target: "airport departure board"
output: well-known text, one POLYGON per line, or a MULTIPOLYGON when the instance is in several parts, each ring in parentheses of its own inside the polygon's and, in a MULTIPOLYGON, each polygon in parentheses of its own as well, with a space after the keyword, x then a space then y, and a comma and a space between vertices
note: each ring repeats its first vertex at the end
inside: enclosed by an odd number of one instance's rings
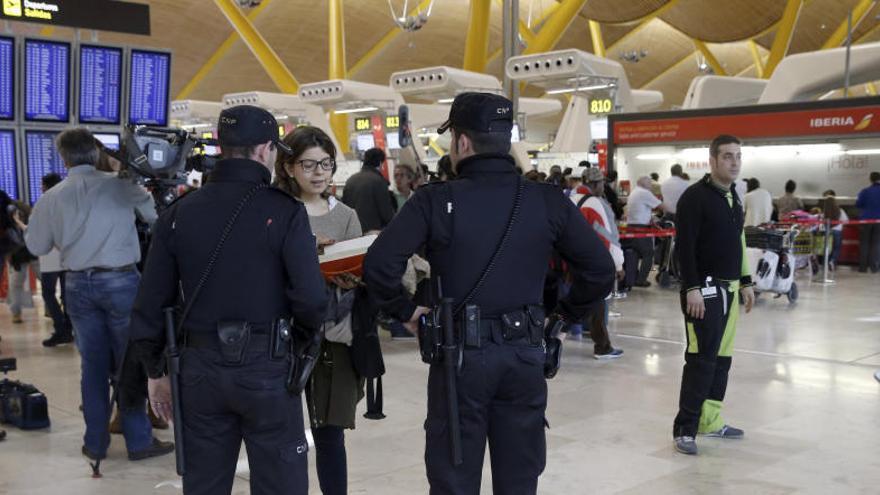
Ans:
POLYGON ((120 150, 120 135, 117 133, 93 133, 94 137, 101 142, 103 146, 111 150, 116 151, 120 150))
POLYGON ((71 43, 64 42, 30 39, 24 39, 24 94, 25 120, 30 121, 55 122, 69 122, 70 57, 71 51, 71 43))
POLYGON ((79 48, 79 121, 83 123, 102 124, 120 124, 120 110, 122 75, 122 49, 118 48, 82 44, 79 48))
POLYGON ((44 176, 49 173, 57 173, 62 177, 66 177, 67 171, 60 156, 55 147, 55 141, 58 131, 25 130, 25 159, 27 166, 28 188, 30 203, 35 204, 41 195, 41 183, 44 176))
POLYGON ((7 193, 7 195, 13 199, 19 199, 17 174, 16 143, 15 136, 15 131, 8 129, 0 129, 0 188, 7 193))
POLYGON ((170 72, 171 55, 166 52, 160 52, 132 49, 130 58, 129 111, 128 109, 129 123, 136 125, 151 125, 166 126, 168 120, 170 72))
POLYGON ((14 92, 15 82, 15 61, 14 38, 8 37, 0 37, 0 120, 13 120, 15 117, 15 96, 14 92))

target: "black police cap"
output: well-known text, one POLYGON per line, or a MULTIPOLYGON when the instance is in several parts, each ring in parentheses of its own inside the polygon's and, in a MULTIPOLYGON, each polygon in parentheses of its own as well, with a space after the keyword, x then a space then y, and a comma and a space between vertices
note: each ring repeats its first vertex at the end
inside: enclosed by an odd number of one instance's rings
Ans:
POLYGON ((292 150, 280 140, 277 121, 272 114, 264 109, 250 105, 240 105, 225 109, 221 112, 218 122, 218 140, 220 146, 244 147, 257 145, 272 141, 283 153, 292 154, 292 150))
POLYGON ((452 104, 448 120, 438 128, 438 133, 443 134, 447 129, 451 128, 490 133, 510 133, 513 127, 513 106, 511 101, 504 97, 499 95, 488 93, 467 92, 457 95, 452 104))

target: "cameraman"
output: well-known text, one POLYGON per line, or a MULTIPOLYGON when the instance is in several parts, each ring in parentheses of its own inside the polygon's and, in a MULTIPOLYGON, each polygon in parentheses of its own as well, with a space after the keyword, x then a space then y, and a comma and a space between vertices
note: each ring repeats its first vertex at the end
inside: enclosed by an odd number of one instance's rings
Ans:
POLYGON ((158 220, 147 259, 144 279, 132 317, 131 357, 145 364, 149 375, 149 392, 152 409, 164 420, 172 420, 172 387, 162 357, 166 339, 163 309, 175 305, 181 292, 188 308, 178 335, 183 348, 180 369, 182 421, 185 452, 183 490, 187 495, 231 493, 242 438, 249 454, 251 493, 307 493, 307 447, 300 394, 289 392, 288 374, 293 372, 287 338, 279 338, 278 321, 294 320, 295 328, 312 339, 322 327, 328 300, 318 262, 316 244, 305 206, 286 193, 269 186, 277 153, 292 151, 279 139, 277 121, 267 110, 245 105, 224 109, 219 117, 218 132, 223 158, 216 166, 209 183, 172 204, 158 220))
MULTIPOLYGON (((76 341, 82 360, 81 392, 86 429, 82 454, 93 460, 104 459, 109 445, 110 395, 109 387, 111 370, 117 369, 128 341, 130 314, 141 276, 135 267, 141 256, 135 225, 136 214, 149 223, 157 219, 152 197, 140 186, 96 170, 99 154, 94 136, 83 127, 63 131, 56 139, 56 146, 68 170, 68 177, 45 193, 35 205, 26 236, 27 246, 34 255, 45 255, 55 247, 61 251, 61 268, 67 271, 65 283, 68 311, 77 335, 76 341)), ((155 439, 143 404, 122 410, 124 435, 130 460, 139 460, 173 452, 173 444, 155 439)))

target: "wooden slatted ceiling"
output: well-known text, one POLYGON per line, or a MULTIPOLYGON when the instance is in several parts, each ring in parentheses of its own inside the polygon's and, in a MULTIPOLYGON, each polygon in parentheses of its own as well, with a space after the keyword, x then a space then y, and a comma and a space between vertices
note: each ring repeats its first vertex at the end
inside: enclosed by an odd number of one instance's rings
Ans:
POLYGON ((590 19, 606 23, 624 23, 638 20, 649 15, 668 4, 674 0, 589 0, 582 10, 583 15, 590 19))
POLYGON ((678 31, 669 27, 665 22, 659 19, 653 19, 638 34, 626 39, 607 52, 607 57, 621 62, 626 70, 631 86, 638 88, 688 54, 694 51, 694 47, 690 38, 678 31), (637 62, 629 62, 620 58, 621 54, 631 51, 640 51, 644 49, 648 55, 637 62))
MULTIPOLYGON (((778 20, 787 0, 590 0, 555 48, 577 48, 591 53, 592 47, 587 19, 591 16, 602 21, 603 37, 609 57, 619 61, 622 51, 647 49, 649 55, 638 63, 622 62, 633 86, 664 90, 668 107, 679 104, 696 70, 696 63, 676 64, 695 50, 688 36, 717 42, 752 37, 765 48, 771 46, 775 32, 760 33, 778 20), (658 18, 645 23, 625 20, 642 18, 665 6, 658 18)), ((151 0, 153 36, 147 37, 102 32, 98 35, 101 42, 173 49, 172 91, 175 95, 233 31, 212 0, 151 0)), ((437 0, 431 20, 417 33, 402 33, 352 78, 384 85, 393 71, 438 65, 461 66, 463 57, 469 0, 437 0)), ((267 0, 271 2, 253 22, 301 83, 327 79, 327 2, 315 0, 267 0)), ((189 97, 217 101, 224 93, 251 90, 277 90, 245 45, 239 39, 189 97)), ((348 0, 344 2, 346 35, 347 66, 352 67, 388 32, 397 29, 391 19, 386 0, 348 0)), ((792 54, 820 47, 859 0, 806 0, 792 42, 792 54)), ((712 44, 711 49, 733 75, 753 64, 748 50, 712 44)), ((868 14, 853 36, 862 42, 880 40, 880 4, 868 14)), ((534 32, 541 29, 536 19, 557 0, 520 0, 521 18, 526 22, 531 8, 534 32)), ((489 42, 490 54, 501 48, 501 1, 493 1, 489 42)), ((12 23, 14 33, 37 35, 43 26, 12 23)), ((499 58, 490 62, 487 72, 500 78, 503 69, 499 58)), ((57 28, 52 36, 73 40, 73 29, 57 28)), ((526 88, 525 95, 540 95, 534 88, 526 88)), ((88 40, 90 32, 82 32, 83 38, 88 40)), ((393 0, 398 9, 404 2, 393 0)))
POLYGON ((785 7, 785 0, 680 0, 665 12, 660 17, 674 27, 691 37, 709 42, 729 42, 747 39, 767 29, 779 20, 785 7))

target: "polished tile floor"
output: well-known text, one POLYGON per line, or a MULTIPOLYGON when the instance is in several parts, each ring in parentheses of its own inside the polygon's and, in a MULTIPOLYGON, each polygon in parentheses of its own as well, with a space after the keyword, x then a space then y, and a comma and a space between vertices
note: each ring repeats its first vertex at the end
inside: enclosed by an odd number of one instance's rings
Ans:
MULTIPOLYGON (((676 293, 655 288, 637 291, 614 304, 622 316, 612 319, 613 343, 626 351, 621 360, 602 362, 592 359, 592 343, 572 340, 566 346, 564 370, 550 384, 547 468, 538 489, 545 494, 790 494, 880 494, 880 385, 872 375, 880 366, 880 277, 842 270, 833 286, 820 285, 800 277, 801 297, 796 305, 764 295, 755 310, 741 320, 726 407, 726 419, 747 432, 742 441, 699 440, 700 456, 693 458, 673 453, 670 436, 683 360, 683 334, 676 293)), ((78 355, 72 346, 45 350, 39 343, 48 333, 49 321, 30 310, 23 325, 11 325, 6 308, 0 309, 0 351, 18 358, 19 370, 12 376, 35 384, 48 395, 53 425, 50 431, 24 432, 7 427, 8 438, 0 444, 0 494, 148 494, 179 493, 171 456, 135 463, 126 460, 121 439, 115 437, 101 480, 91 479, 89 467, 79 453, 82 431, 79 403, 78 355)), ((422 460, 426 373, 413 343, 386 341, 385 421, 359 420, 358 428, 347 436, 351 493, 391 495, 427 493, 422 460)), ((233 493, 248 493, 246 461, 243 452, 233 493)), ((489 469, 485 470, 484 493, 492 490, 489 469)), ((311 485, 314 493, 319 492, 312 466, 311 485)))

